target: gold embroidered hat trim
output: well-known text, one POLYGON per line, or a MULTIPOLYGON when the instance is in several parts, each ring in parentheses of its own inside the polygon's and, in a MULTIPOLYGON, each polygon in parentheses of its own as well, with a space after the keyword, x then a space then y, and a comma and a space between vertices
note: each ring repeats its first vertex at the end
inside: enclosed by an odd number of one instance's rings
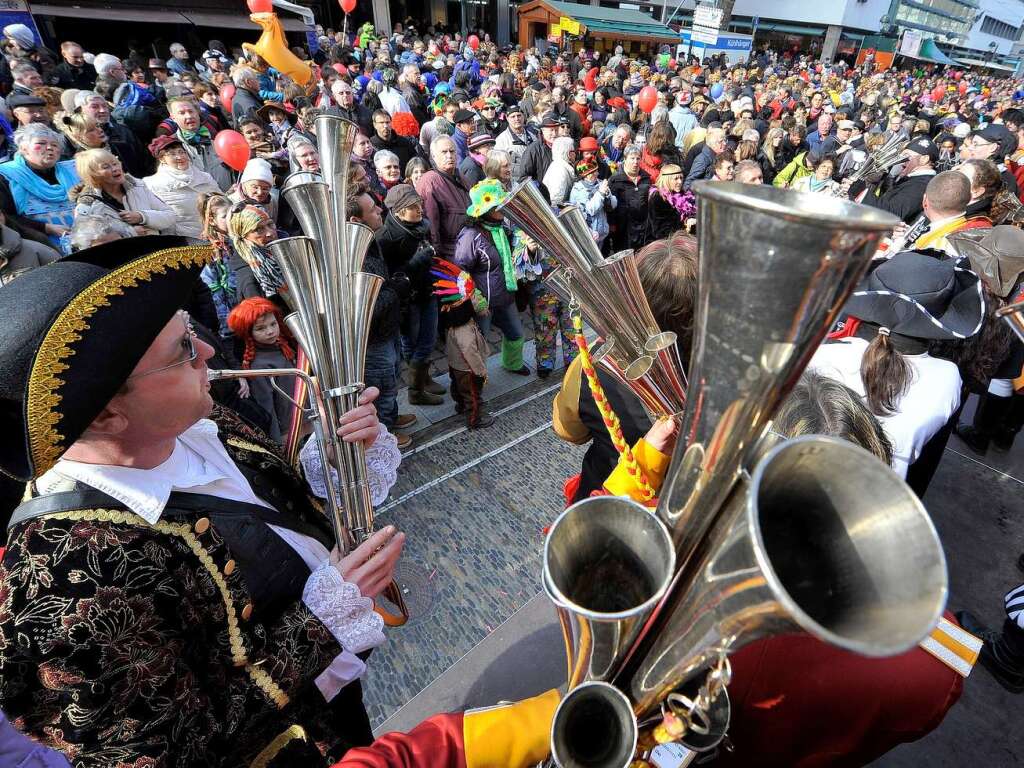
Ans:
POLYGON ((65 437, 57 428, 63 416, 57 409, 63 397, 60 390, 67 383, 60 375, 70 367, 65 360, 75 354, 74 344, 83 338, 82 333, 90 328, 89 320, 100 308, 111 306, 111 297, 124 295, 126 290, 153 279, 154 275, 166 275, 171 270, 201 267, 212 259, 212 249, 208 246, 184 246, 160 250, 134 260, 111 271, 91 284, 73 298, 52 323, 36 354, 28 382, 26 402, 26 421, 33 474, 37 477, 52 467, 66 448, 65 437))

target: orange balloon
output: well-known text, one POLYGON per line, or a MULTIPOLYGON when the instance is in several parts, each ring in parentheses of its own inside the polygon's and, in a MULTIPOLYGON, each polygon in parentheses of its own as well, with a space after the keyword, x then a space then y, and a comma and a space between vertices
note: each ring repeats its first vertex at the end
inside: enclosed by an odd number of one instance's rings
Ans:
POLYGON ((227 166, 238 172, 242 172, 250 158, 250 148, 244 138, 239 132, 230 129, 219 131, 214 140, 214 148, 217 155, 227 166))
POLYGON ((272 0, 247 0, 247 5, 251 14, 264 13, 271 13, 273 10, 272 0))

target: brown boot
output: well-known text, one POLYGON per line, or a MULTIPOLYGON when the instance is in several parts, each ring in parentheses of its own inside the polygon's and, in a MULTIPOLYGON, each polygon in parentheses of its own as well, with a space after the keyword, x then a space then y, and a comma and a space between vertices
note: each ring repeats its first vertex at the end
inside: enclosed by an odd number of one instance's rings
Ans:
POLYGON ((411 383, 409 389, 409 400, 410 404, 422 405, 439 405, 443 403, 443 398, 440 394, 435 394, 425 389, 426 379, 430 377, 426 364, 418 363, 410 364, 410 371, 411 383))
POLYGON ((430 363, 422 363, 424 371, 423 386, 423 391, 435 395, 444 395, 446 391, 443 385, 440 384, 433 379, 430 373, 430 363))

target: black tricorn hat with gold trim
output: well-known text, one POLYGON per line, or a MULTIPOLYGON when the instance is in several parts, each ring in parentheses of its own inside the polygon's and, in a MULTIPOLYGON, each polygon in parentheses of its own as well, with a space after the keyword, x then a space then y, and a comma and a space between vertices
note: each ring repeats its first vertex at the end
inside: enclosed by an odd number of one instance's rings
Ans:
POLYGON ((0 315, 4 320, 4 331, 0 336, 0 430, 0 471, 25 482, 37 477, 52 467, 67 448, 76 441, 118 391, 158 334, 189 298, 203 265, 211 259, 211 248, 185 237, 147 236, 120 240, 78 252, 60 261, 33 270, 0 289, 0 315))

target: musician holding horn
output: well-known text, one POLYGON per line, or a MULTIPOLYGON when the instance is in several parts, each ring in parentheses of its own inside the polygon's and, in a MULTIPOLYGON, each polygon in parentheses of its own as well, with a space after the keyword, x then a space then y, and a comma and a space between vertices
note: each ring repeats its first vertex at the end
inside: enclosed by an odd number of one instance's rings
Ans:
MULTIPOLYGON (((389 525, 342 557, 335 548, 332 527, 303 477, 284 461, 267 437, 229 412, 213 408, 206 364, 213 350, 195 336, 183 307, 212 251, 178 237, 141 237, 98 246, 20 278, 15 290, 0 287, 0 309, 10 322, 0 347, 0 382, 8 438, 0 449, 1 471, 28 483, 26 500, 14 513, 0 570, 0 707, 22 732, 66 754, 75 766, 141 765, 210 766, 326 766, 340 758, 342 765, 482 765, 535 763, 546 755, 547 729, 557 696, 552 694, 483 713, 437 716, 407 734, 374 740, 360 694, 367 651, 383 642, 382 622, 371 602, 390 583, 405 537, 389 525)), ((386 494, 389 484, 373 466, 398 466, 374 412, 375 389, 369 388, 340 420, 341 440, 369 445, 371 484, 386 494)), ((309 479, 324 469, 306 456, 302 464, 309 479)))

